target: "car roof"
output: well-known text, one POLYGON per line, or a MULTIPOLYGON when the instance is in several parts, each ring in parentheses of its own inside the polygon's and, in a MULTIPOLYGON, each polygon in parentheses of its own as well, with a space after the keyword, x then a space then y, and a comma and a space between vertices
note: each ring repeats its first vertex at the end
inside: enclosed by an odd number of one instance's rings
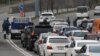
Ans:
POLYGON ((72 32, 89 32, 86 30, 69 30, 72 32))
POLYGON ((43 12, 40 14, 53 14, 53 12, 43 12))
POLYGON ((86 46, 100 46, 100 44, 86 44, 86 46))
POLYGON ((100 6, 96 6, 95 9, 96 9, 100 8, 100 6))
POLYGON ((93 40, 75 40, 76 43, 81 42, 97 42, 99 41, 93 40))
POLYGON ((49 32, 47 33, 40 33, 46 37, 51 36, 58 36, 58 34, 49 32))
POLYGON ((65 36, 48 36, 48 38, 68 38, 65 36))

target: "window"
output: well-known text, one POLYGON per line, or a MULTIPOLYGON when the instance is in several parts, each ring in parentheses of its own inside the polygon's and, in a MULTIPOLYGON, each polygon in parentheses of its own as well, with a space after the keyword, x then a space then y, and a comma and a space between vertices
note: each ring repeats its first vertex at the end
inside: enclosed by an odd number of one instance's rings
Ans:
POLYGON ((51 43, 69 43, 69 40, 66 38, 50 38, 49 41, 51 43))
POLYGON ((88 8, 83 7, 85 8, 83 8, 81 7, 76 10, 79 12, 87 12, 88 10, 88 8))
POLYGON ((86 32, 74 32, 74 35, 72 36, 83 37, 88 33, 86 32))
POLYGON ((96 53, 100 53, 100 46, 90 46, 89 48, 89 52, 96 53))
POLYGON ((77 43, 78 48, 79 47, 82 47, 83 45, 90 44, 98 44, 98 42, 81 42, 77 43))
POLYGON ((52 16, 52 14, 42 14, 42 16, 52 16))

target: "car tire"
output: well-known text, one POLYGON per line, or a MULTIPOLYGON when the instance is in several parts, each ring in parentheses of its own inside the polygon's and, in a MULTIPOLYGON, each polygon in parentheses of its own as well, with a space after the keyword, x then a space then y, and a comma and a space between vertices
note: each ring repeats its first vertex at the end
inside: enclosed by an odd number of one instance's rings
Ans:
POLYGON ((72 53, 71 56, 73 56, 72 53))
POLYGON ((45 52, 43 55, 45 56, 45 52))

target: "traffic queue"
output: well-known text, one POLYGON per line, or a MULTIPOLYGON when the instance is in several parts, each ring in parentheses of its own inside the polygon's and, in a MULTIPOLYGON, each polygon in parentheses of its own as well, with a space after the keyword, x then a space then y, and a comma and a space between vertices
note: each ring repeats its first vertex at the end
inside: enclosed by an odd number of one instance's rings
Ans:
MULTIPOLYGON (((26 25, 22 24, 24 25, 24 28, 21 28, 20 33, 21 33, 20 36, 22 47, 23 47, 30 51, 34 51, 36 53, 40 56, 59 56, 57 55, 63 56, 61 55, 68 56, 94 56, 98 54, 99 56, 100 52, 100 47, 99 49, 100 45, 99 41, 100 35, 99 36, 100 26, 100 18, 96 19, 89 19, 82 17, 84 18, 79 19, 79 16, 78 19, 74 22, 76 22, 76 25, 73 21, 74 26, 70 25, 70 23, 71 23, 69 19, 71 18, 68 18, 68 20, 58 19, 57 20, 53 13, 54 12, 43 12, 39 18, 39 23, 35 25, 33 24, 30 25, 29 23, 26 25)), ((17 21, 16 19, 17 22, 15 23, 17 23, 21 20, 17 21)), ((23 21, 22 21, 20 22, 25 22, 23 21)), ((13 38, 15 37, 14 35, 13 38)), ((27 19, 26 21, 28 21, 27 19)))

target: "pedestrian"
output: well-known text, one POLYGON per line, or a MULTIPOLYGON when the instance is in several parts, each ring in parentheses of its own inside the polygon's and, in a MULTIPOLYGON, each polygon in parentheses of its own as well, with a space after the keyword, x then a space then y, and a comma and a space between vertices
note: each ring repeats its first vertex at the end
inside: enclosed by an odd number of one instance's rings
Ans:
POLYGON ((70 21, 69 16, 66 21, 70 27, 70 21))
POLYGON ((4 39, 6 39, 6 35, 10 34, 9 33, 9 28, 10 26, 9 19, 8 16, 6 21, 5 19, 2 25, 3 30, 4 34, 4 39))

